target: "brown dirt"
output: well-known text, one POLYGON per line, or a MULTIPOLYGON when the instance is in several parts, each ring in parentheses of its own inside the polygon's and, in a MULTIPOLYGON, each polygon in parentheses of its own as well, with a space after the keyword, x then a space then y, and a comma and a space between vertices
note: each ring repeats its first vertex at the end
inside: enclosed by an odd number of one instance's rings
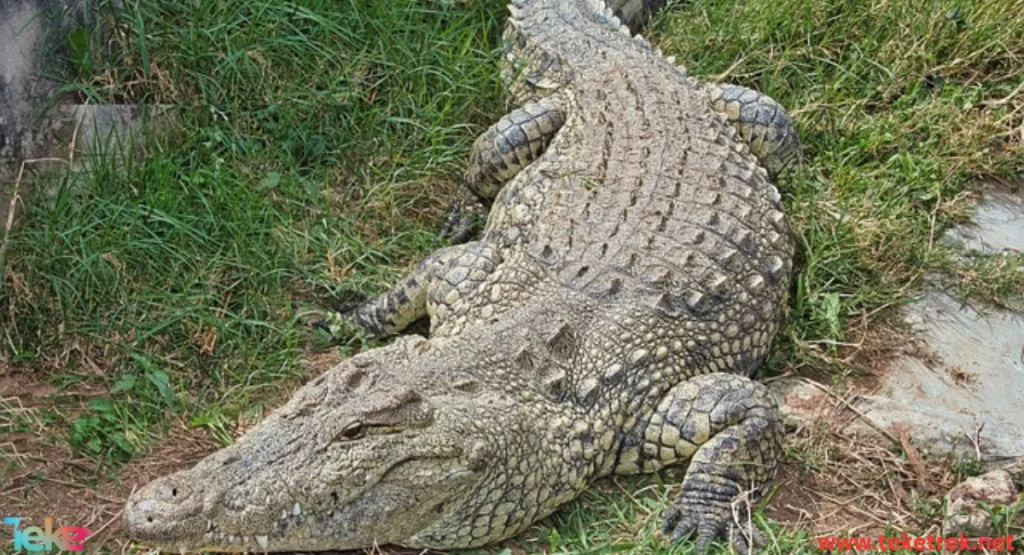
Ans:
POLYGON ((838 431, 839 426, 826 422, 815 428, 799 430, 788 439, 789 452, 797 454, 781 468, 777 493, 771 500, 766 514, 788 528, 805 529, 816 537, 845 535, 876 536, 888 530, 905 531, 916 536, 936 533, 940 530, 941 520, 937 512, 942 494, 955 484, 955 476, 943 465, 918 466, 907 460, 888 439, 875 436, 862 437, 838 431))
MULTIPOLYGON (((64 434, 45 426, 43 415, 57 389, 37 380, 30 373, 12 372, 0 360, 0 429, 14 429, 13 424, 18 423, 29 430, 0 437, 0 504, 6 516, 21 516, 29 523, 41 525, 44 518, 52 517, 55 526, 73 525, 87 527, 95 534, 87 543, 86 553, 95 553, 105 548, 115 553, 125 553, 134 550, 123 533, 120 522, 122 507, 132 491, 155 478, 190 466, 218 448, 219 444, 205 429, 190 427, 180 420, 174 423, 161 443, 155 446, 144 456, 121 468, 115 475, 97 466, 95 461, 72 451, 64 434)), ((339 361, 341 355, 332 352, 310 354, 307 358, 307 373, 312 377, 324 372, 339 361)), ((256 422, 238 422, 239 433, 256 422)), ((3 538, 9 537, 5 529, 3 538)))
POLYGON ((777 493, 771 500, 766 514, 786 527, 806 530, 815 537, 834 536, 874 536, 895 530, 917 536, 938 533, 941 529, 941 497, 958 480, 949 461, 923 461, 906 430, 885 431, 877 429, 849 404, 857 395, 872 393, 878 386, 879 378, 890 370, 891 361, 905 354, 912 354, 935 368, 943 363, 893 327, 877 324, 860 335, 860 340, 840 351, 841 361, 855 373, 838 386, 817 385, 820 394, 808 399, 787 399, 787 404, 814 424, 801 424, 787 435, 788 460, 780 470, 777 493))

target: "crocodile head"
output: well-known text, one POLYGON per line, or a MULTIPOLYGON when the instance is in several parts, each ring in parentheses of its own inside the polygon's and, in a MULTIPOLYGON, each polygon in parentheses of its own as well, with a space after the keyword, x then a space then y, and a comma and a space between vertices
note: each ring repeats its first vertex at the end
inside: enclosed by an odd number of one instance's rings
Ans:
POLYGON ((390 544, 418 547, 452 542, 446 535, 462 511, 486 477, 489 444, 475 414, 481 402, 449 387, 411 378, 417 364, 415 351, 425 349, 424 339, 403 339, 390 346, 357 355, 303 386, 293 398, 233 444, 207 457, 192 468, 161 478, 135 492, 125 506, 124 525, 131 538, 165 549, 184 552, 190 550, 254 552, 348 549, 390 544))

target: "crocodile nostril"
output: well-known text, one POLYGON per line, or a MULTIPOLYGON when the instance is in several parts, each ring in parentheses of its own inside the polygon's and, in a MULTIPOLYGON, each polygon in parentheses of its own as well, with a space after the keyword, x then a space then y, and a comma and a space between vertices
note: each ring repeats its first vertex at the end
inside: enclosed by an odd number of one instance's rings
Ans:
POLYGON ((177 488, 172 488, 171 493, 172 497, 177 497, 177 488))

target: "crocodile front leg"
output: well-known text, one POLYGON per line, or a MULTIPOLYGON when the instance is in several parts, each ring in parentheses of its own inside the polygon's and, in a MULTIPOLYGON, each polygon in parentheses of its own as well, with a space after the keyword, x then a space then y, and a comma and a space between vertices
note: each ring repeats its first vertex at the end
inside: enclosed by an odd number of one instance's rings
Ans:
POLYGON ((453 243, 463 243, 481 230, 487 214, 489 204, 496 196, 503 185, 540 156, 565 121, 561 95, 556 94, 528 103, 504 116, 477 139, 473 145, 464 183, 448 212, 445 223, 441 231, 442 236, 453 243))
POLYGON ((777 102, 769 96, 749 88, 730 84, 708 84, 708 93, 712 108, 726 116, 729 123, 738 133, 768 172, 770 177, 774 178, 798 158, 800 149, 799 139, 792 119, 785 109, 777 102))
MULTIPOLYGON (((694 377, 676 386, 667 393, 646 425, 640 425, 625 439, 616 473, 652 472, 668 465, 690 459, 679 497, 663 516, 663 530, 674 542, 696 533, 697 548, 702 552, 715 537, 728 537, 741 552, 746 552, 746 543, 759 544, 763 542, 760 532, 736 524, 732 505, 747 491, 756 499, 773 479, 780 458, 783 428, 774 399, 763 385, 743 376, 721 373, 713 373, 694 377)), ((745 525, 746 507, 740 507, 740 523, 745 525)))
MULTIPOLYGON (((387 291, 345 313, 335 313, 328 318, 336 322, 340 319, 356 324, 368 332, 378 336, 387 336, 399 333, 416 320, 429 315, 431 319, 431 330, 435 329, 449 313, 450 307, 467 293, 478 288, 501 261, 500 256, 495 248, 485 243, 472 242, 437 250, 422 261, 413 272, 387 291)), ((336 336, 336 328, 332 327, 329 332, 336 336)))

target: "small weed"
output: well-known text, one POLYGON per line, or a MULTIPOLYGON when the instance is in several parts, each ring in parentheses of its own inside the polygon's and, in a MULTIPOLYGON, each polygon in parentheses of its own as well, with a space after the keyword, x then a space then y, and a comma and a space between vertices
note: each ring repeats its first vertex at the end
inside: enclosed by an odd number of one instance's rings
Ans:
POLYGON ((915 494, 911 496, 909 507, 913 511, 921 522, 932 522, 943 519, 943 504, 940 500, 915 494))
POLYGON ((123 414, 119 414, 118 407, 108 399, 95 399, 88 404, 88 415, 80 416, 71 422, 70 437, 70 443, 73 448, 82 451, 91 456, 108 458, 115 462, 123 462, 127 460, 136 452, 136 448, 129 441, 122 425, 123 414))
POLYGON ((980 460, 976 458, 963 457, 956 460, 953 466, 953 471, 960 480, 967 478, 981 475, 986 471, 984 463, 980 460))

